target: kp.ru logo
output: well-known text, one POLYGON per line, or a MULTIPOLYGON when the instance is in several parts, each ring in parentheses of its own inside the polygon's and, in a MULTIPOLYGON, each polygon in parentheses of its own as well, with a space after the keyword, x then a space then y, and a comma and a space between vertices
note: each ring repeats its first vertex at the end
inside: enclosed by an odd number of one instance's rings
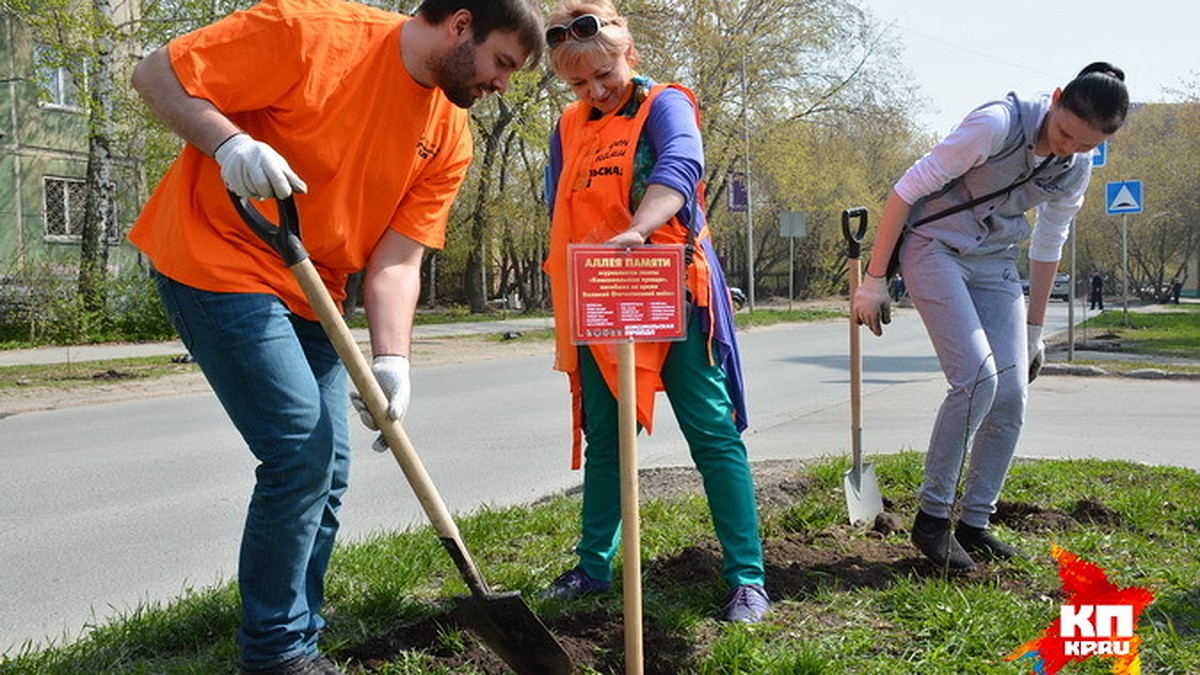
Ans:
POLYGON ((1141 671, 1138 649, 1141 639, 1135 634, 1138 616, 1154 600, 1150 590, 1135 587, 1119 588, 1110 582, 1104 570, 1057 546, 1052 546, 1052 554, 1058 562, 1060 579, 1068 597, 1060 609, 1059 618, 1050 624, 1040 638, 1028 642, 1008 656, 1007 660, 1026 661, 1036 675, 1055 675, 1069 662, 1084 660, 1093 656, 1113 659, 1112 672, 1118 675, 1138 675, 1141 671))

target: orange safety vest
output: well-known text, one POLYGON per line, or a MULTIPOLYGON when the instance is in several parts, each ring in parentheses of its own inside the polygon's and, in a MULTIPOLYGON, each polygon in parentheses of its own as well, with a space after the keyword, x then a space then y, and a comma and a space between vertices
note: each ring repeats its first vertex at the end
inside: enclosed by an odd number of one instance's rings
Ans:
MULTIPOLYGON (((568 373, 573 400, 573 469, 579 469, 581 456, 582 408, 577 346, 571 342, 567 257, 568 243, 601 243, 628 228, 632 220, 630 201, 636 148, 654 98, 669 86, 685 93, 693 104, 699 126, 699 108, 693 93, 679 85, 654 85, 644 97, 634 118, 612 113, 595 120, 588 119, 592 107, 577 101, 565 109, 559 122, 563 166, 558 179, 550 237, 550 247, 544 269, 550 278, 556 329, 556 369, 568 373)), ((635 344, 637 420, 650 434, 652 430, 655 395, 664 388, 659 375, 671 342, 640 342, 635 344)), ((709 308, 709 266, 699 242, 710 235, 706 225, 695 237, 692 259, 686 270, 686 284, 695 305, 709 308)), ((589 344, 590 350, 611 392, 618 396, 616 345, 610 344, 589 344)), ((688 244, 688 228, 675 216, 650 236, 649 244, 688 244)), ((704 185, 700 184, 695 198, 702 201, 704 185)), ((633 86, 630 95, 639 95, 639 87, 633 86)))

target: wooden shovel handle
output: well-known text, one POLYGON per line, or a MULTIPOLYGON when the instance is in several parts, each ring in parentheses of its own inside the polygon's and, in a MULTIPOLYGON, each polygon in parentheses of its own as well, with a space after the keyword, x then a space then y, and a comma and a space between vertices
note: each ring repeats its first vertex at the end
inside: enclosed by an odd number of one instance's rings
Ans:
POLYGON ((297 280, 314 312, 348 372, 352 382, 371 414, 440 540, 450 555, 474 596, 491 593, 468 551, 457 527, 399 421, 389 417, 387 400, 367 361, 300 241, 298 216, 292 197, 278 201, 281 222, 278 226, 265 218, 249 201, 231 192, 230 196, 237 211, 254 232, 279 253, 297 280))

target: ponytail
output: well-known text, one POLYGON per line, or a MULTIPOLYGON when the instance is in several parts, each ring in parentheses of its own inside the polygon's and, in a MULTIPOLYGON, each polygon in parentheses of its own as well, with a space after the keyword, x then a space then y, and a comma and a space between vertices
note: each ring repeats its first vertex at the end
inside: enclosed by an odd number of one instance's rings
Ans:
POLYGON ((1124 82, 1125 76, 1124 71, 1106 62, 1094 62, 1085 67, 1073 80, 1064 87, 1060 101, 1062 106, 1076 115, 1097 130, 1107 134, 1115 133, 1123 123, 1128 112, 1129 102, 1128 92, 1124 82))

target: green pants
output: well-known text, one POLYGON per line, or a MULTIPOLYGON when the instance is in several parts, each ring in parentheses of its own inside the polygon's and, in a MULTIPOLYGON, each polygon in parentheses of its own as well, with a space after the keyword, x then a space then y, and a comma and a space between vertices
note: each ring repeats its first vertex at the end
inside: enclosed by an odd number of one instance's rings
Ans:
MULTIPOLYGON (((672 344, 660 375, 666 392, 703 482, 716 534, 724 550, 722 577, 732 586, 764 582, 763 560, 754 490, 746 449, 733 420, 731 402, 726 391, 724 370, 708 361, 706 337, 698 327, 699 321, 692 321, 687 340, 672 344)), ((620 495, 618 406, 587 346, 579 349, 586 438, 581 538, 576 548, 580 567, 592 578, 610 581, 612 560, 618 547, 621 521, 620 495)))

